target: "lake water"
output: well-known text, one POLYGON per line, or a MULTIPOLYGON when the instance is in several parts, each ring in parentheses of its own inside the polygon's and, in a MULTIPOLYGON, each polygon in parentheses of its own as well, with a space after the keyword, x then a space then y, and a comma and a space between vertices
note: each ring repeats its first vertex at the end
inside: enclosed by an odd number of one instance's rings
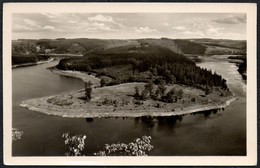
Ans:
POLYGON ((24 131, 21 140, 13 141, 12 148, 13 156, 63 156, 67 150, 61 135, 68 131, 71 135, 78 134, 83 134, 87 135, 86 148, 85 152, 90 155, 102 149, 106 143, 111 143, 122 142, 127 143, 138 137, 145 135, 150 135, 152 139, 151 143, 155 148, 147 154, 158 156, 196 156, 213 155, 217 156, 224 155, 246 155, 246 96, 245 98, 246 85, 241 76, 237 71, 235 64, 227 62, 226 58, 222 57, 211 57, 198 65, 205 68, 209 68, 225 77, 229 87, 239 99, 223 110, 204 112, 177 117, 165 117, 150 119, 145 117, 139 118, 106 118, 100 119, 96 118, 92 120, 88 119, 66 118, 38 113, 19 106, 22 101, 28 99, 52 95, 83 88, 84 84, 81 80, 73 78, 56 75, 50 72, 47 68, 55 65, 59 62, 55 61, 41 65, 12 69, 13 91, 13 127, 24 131))

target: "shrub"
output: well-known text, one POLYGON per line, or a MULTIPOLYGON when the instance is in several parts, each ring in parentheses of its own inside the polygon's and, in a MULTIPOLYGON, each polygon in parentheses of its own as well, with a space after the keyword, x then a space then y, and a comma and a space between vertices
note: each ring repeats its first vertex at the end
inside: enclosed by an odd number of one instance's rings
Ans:
POLYGON ((164 96, 166 89, 165 84, 162 84, 158 85, 158 87, 156 91, 156 95, 157 97, 161 97, 164 96))
POLYGON ((177 95, 178 99, 182 99, 183 95, 183 90, 181 88, 177 93, 177 95))
MULTIPOLYGON (((147 151, 151 151, 154 147, 150 144, 151 142, 151 136, 143 136, 140 138, 136 138, 134 141, 127 144, 123 143, 110 144, 106 144, 103 151, 100 151, 93 154, 93 155, 98 156, 147 156, 147 151)), ((66 156, 84 156, 84 154, 82 153, 85 148, 86 135, 80 135, 70 136, 69 133, 64 133, 61 137, 65 139, 65 145, 68 146, 68 152, 65 153, 66 156)))
POLYGON ((138 100, 134 102, 136 105, 143 105, 143 101, 138 100))
POLYGON ((113 101, 112 100, 107 98, 108 97, 105 97, 102 103, 104 105, 112 105, 113 103, 113 101))
POLYGON ((121 103, 122 106, 127 105, 128 105, 129 101, 128 101, 124 99, 122 99, 122 105, 121 103))
POLYGON ((16 128, 13 128, 12 131, 12 140, 16 140, 21 139, 22 134, 23 136, 23 131, 20 130, 16 128))
POLYGON ((105 97, 102 103, 104 105, 109 105, 107 106, 111 105, 115 107, 118 107, 119 103, 118 101, 113 99, 109 99, 105 97))
POLYGON ((149 81, 145 86, 145 90, 148 90, 151 97, 152 93, 154 86, 152 82, 153 81, 149 81))
POLYGON ((205 90, 205 95, 207 95, 211 93, 212 91, 212 89, 206 85, 205 90))
POLYGON ((155 107, 158 108, 162 108, 162 105, 159 103, 157 103, 155 107))
POLYGON ((149 96, 149 90, 145 88, 142 92, 140 98, 142 100, 147 100, 149 96))
POLYGON ((104 78, 101 78, 100 83, 101 87, 105 86, 106 84, 106 82, 104 78))
POLYGON ((108 144, 105 145, 105 149, 96 153, 93 154, 96 156, 147 156, 146 151, 150 151, 154 148, 153 147, 150 143, 151 141, 151 137, 149 136, 142 136, 142 138, 136 138, 134 141, 127 144, 124 143, 108 144))
POLYGON ((135 92, 134 96, 135 98, 139 98, 140 96, 139 91, 139 87, 137 86, 135 86, 135 92))
POLYGON ((166 95, 167 96, 163 96, 162 99, 164 101, 168 103, 178 102, 177 101, 178 97, 175 95, 176 91, 173 87, 166 95))
POLYGON ((195 102, 196 100, 196 98, 194 96, 191 100, 191 102, 195 102))
POLYGON ((86 135, 80 135, 70 136, 69 133, 64 133, 61 137, 65 139, 65 144, 68 148, 69 149, 68 152, 65 153, 66 156, 82 156, 82 153, 80 153, 84 150, 85 146, 86 135))

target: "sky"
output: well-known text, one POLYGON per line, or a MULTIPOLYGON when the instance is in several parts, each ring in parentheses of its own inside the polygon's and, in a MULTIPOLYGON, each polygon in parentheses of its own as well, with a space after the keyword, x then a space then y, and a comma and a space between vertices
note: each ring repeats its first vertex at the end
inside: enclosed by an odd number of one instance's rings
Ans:
POLYGON ((232 39, 237 40, 246 40, 246 14, 238 13, 16 13, 12 15, 12 39, 38 39, 47 38, 51 39, 60 38, 89 38, 112 39, 127 39, 150 38, 160 38, 162 37, 175 39, 196 38, 232 39))

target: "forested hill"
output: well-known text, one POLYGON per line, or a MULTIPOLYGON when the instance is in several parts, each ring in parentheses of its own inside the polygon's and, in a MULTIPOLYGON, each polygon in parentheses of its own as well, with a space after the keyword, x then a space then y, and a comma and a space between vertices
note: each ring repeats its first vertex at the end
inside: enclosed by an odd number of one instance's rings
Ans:
POLYGON ((121 47, 127 46, 132 47, 139 47, 147 44, 161 46, 167 48, 176 53, 189 54, 230 54, 228 55, 246 54, 246 41, 232 40, 201 39, 170 39, 166 38, 156 39, 142 39, 120 40, 91 39, 84 38, 72 39, 67 39, 61 38, 59 39, 44 39, 34 40, 24 39, 16 40, 12 41, 12 55, 17 56, 41 54, 75 54, 82 55, 89 52, 112 49, 114 48, 117 50, 121 47))
POLYGON ((223 89, 227 88, 225 80, 221 76, 201 68, 197 67, 195 63, 184 55, 174 52, 168 48, 163 47, 153 44, 144 43, 139 46, 120 46, 112 49, 102 50, 85 54, 83 57, 73 58, 69 58, 61 60, 58 65, 57 68, 64 70, 77 70, 89 72, 95 72, 99 76, 104 76, 112 78, 106 82, 107 85, 111 85, 129 82, 147 82, 151 81, 156 84, 164 82, 169 83, 167 84, 177 83, 191 86, 205 90, 209 90, 209 88, 218 87, 223 89))

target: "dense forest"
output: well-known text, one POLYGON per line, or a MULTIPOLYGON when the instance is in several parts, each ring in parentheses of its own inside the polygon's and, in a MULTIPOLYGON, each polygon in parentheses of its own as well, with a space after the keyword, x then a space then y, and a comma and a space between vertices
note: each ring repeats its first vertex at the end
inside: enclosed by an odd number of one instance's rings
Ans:
POLYGON ((12 65, 22 64, 29 63, 37 63, 39 61, 43 61, 48 59, 50 57, 46 56, 42 56, 37 54, 31 55, 31 54, 29 55, 13 55, 12 58, 12 65))
POLYGON ((247 60, 243 61, 238 67, 240 68, 238 68, 238 72, 242 75, 243 79, 245 79, 246 81, 247 77, 246 75, 247 69, 247 60))
POLYGON ((24 41, 17 42, 13 42, 12 49, 12 65, 22 64, 27 63, 35 63, 38 61, 46 60, 50 57, 39 55, 41 54, 45 54, 45 48, 42 47, 37 49, 37 45, 35 40, 22 40, 24 41))
POLYGON ((204 54, 206 49, 206 46, 202 45, 198 43, 193 42, 188 40, 184 40, 176 39, 175 42, 180 49, 183 54, 204 54))
POLYGON ((131 47, 119 48, 118 52, 115 50, 105 50, 86 54, 81 58, 70 58, 61 60, 58 65, 57 68, 64 70, 78 70, 88 72, 94 72, 98 74, 98 76, 108 76, 113 79, 107 84, 110 85, 128 82, 146 82, 151 81, 156 84, 159 84, 162 80, 169 84, 175 83, 187 85, 203 89, 203 90, 210 89, 207 87, 213 88, 213 86, 225 89, 227 88, 226 81, 220 76, 205 69, 198 68, 193 61, 181 54, 176 53, 166 48, 154 45, 147 45, 147 44, 140 47, 131 47))
POLYGON ((247 57, 245 55, 241 55, 239 56, 231 56, 227 58, 235 60, 241 60, 242 62, 237 64, 238 68, 238 71, 242 76, 245 81, 247 78, 246 71, 247 73, 247 57))

